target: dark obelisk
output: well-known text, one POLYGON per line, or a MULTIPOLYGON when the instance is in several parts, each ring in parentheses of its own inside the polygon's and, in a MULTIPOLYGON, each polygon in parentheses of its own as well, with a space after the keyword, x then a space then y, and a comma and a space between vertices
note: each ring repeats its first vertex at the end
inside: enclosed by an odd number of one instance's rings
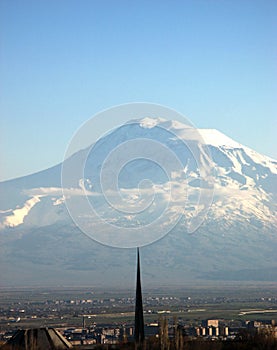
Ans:
POLYGON ((137 345, 142 345, 144 342, 145 337, 144 332, 144 321, 143 314, 142 293, 141 288, 140 267, 140 261, 139 248, 137 248, 137 271, 136 292, 136 296, 135 317, 135 341, 137 345))

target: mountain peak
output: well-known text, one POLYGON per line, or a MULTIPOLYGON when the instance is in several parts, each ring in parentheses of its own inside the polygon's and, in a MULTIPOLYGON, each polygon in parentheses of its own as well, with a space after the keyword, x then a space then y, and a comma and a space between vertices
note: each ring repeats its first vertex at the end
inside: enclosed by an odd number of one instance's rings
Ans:
POLYGON ((198 141, 202 141, 201 138, 202 138, 204 142, 215 147, 224 146, 228 148, 246 148, 243 145, 235 141, 221 132, 216 129, 197 129, 191 125, 185 124, 179 121, 175 120, 167 120, 163 118, 159 118, 145 117, 146 118, 132 120, 126 124, 138 123, 141 128, 150 129, 156 127, 160 127, 173 132, 177 136, 189 140, 197 139, 198 141))
POLYGON ((199 132, 203 138, 205 142, 209 145, 215 146, 217 147, 222 146, 226 146, 232 148, 246 148, 243 145, 235 141, 221 132, 216 129, 198 129, 199 132))
POLYGON ((128 124, 137 123, 143 128, 153 128, 157 126, 161 127, 165 129, 174 131, 190 128, 191 128, 191 125, 188 125, 176 120, 169 120, 162 118, 158 117, 156 118, 148 117, 144 117, 146 118, 132 120, 126 123, 128 124))

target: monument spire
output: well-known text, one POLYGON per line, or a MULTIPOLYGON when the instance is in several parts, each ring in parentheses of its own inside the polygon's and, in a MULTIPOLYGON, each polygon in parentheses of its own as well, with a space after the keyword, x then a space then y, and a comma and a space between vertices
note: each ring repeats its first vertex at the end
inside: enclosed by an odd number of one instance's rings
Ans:
POLYGON ((140 267, 140 261, 139 248, 137 248, 137 271, 136 292, 136 296, 135 317, 135 340, 136 344, 141 345, 143 344, 145 336, 144 333, 144 321, 143 314, 142 293, 141 288, 140 267))

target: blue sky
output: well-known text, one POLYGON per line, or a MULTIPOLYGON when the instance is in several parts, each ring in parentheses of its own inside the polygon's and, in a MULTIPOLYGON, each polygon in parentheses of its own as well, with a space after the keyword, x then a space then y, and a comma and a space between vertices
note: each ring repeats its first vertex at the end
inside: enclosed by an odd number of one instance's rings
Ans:
POLYGON ((189 118, 199 128, 216 128, 236 140, 266 155, 277 158, 276 127, 277 93, 277 2, 268 0, 232 0, 134 1, 54 0, 34 1, 0 0, 0 57, 1 169, 0 180, 21 176, 52 166, 62 160, 68 143, 78 127, 98 111, 118 104, 137 101, 159 103, 177 110, 189 118))

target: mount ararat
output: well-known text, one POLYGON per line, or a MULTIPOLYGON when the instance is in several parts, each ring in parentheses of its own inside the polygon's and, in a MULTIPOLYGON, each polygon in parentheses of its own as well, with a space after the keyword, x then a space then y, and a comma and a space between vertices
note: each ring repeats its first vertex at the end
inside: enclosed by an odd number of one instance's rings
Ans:
MULTIPOLYGON (((62 164, 31 175, 0 183, 0 248, 1 280, 3 286, 16 285, 77 285, 118 286, 134 284, 135 249, 122 249, 105 246, 87 237, 71 219, 66 206, 66 199, 78 195, 78 191, 85 190, 99 211, 103 209, 103 198, 98 195, 101 190, 99 170, 108 155, 121 144, 142 138, 161 143, 177 155, 183 169, 179 174, 171 163, 169 168, 174 176, 169 180, 162 168, 146 159, 136 159, 127 163, 121 170, 118 179, 118 186, 125 200, 132 204, 137 197, 137 190, 143 179, 151 179, 142 189, 147 193, 155 189, 160 195, 157 207, 160 214, 164 204, 165 190, 169 184, 183 188, 186 183, 186 197, 178 189, 169 215, 173 216, 178 214, 181 218, 171 231, 158 241, 141 249, 143 281, 150 285, 181 285, 189 281, 225 280, 260 281, 277 281, 277 263, 276 259, 277 243, 276 205, 277 191, 277 162, 233 140, 214 129, 198 129, 200 140, 195 141, 191 135, 192 130, 179 122, 145 118, 121 126, 98 141, 93 147, 93 151, 80 150, 65 161, 73 169, 84 162, 84 157, 88 155, 85 164, 84 177, 69 183, 62 189, 61 178, 62 164), (197 147, 199 159, 206 161, 209 153, 212 163, 210 162, 213 197, 202 223, 193 234, 187 232, 187 222, 198 209, 198 194, 208 186, 199 169, 199 164, 188 147, 181 142, 197 147)), ((106 213, 108 220, 113 213, 113 224, 127 226, 136 222, 139 226, 151 217, 153 211, 138 215, 114 216, 114 211, 106 213)), ((95 222, 95 232, 99 228, 95 222)))

